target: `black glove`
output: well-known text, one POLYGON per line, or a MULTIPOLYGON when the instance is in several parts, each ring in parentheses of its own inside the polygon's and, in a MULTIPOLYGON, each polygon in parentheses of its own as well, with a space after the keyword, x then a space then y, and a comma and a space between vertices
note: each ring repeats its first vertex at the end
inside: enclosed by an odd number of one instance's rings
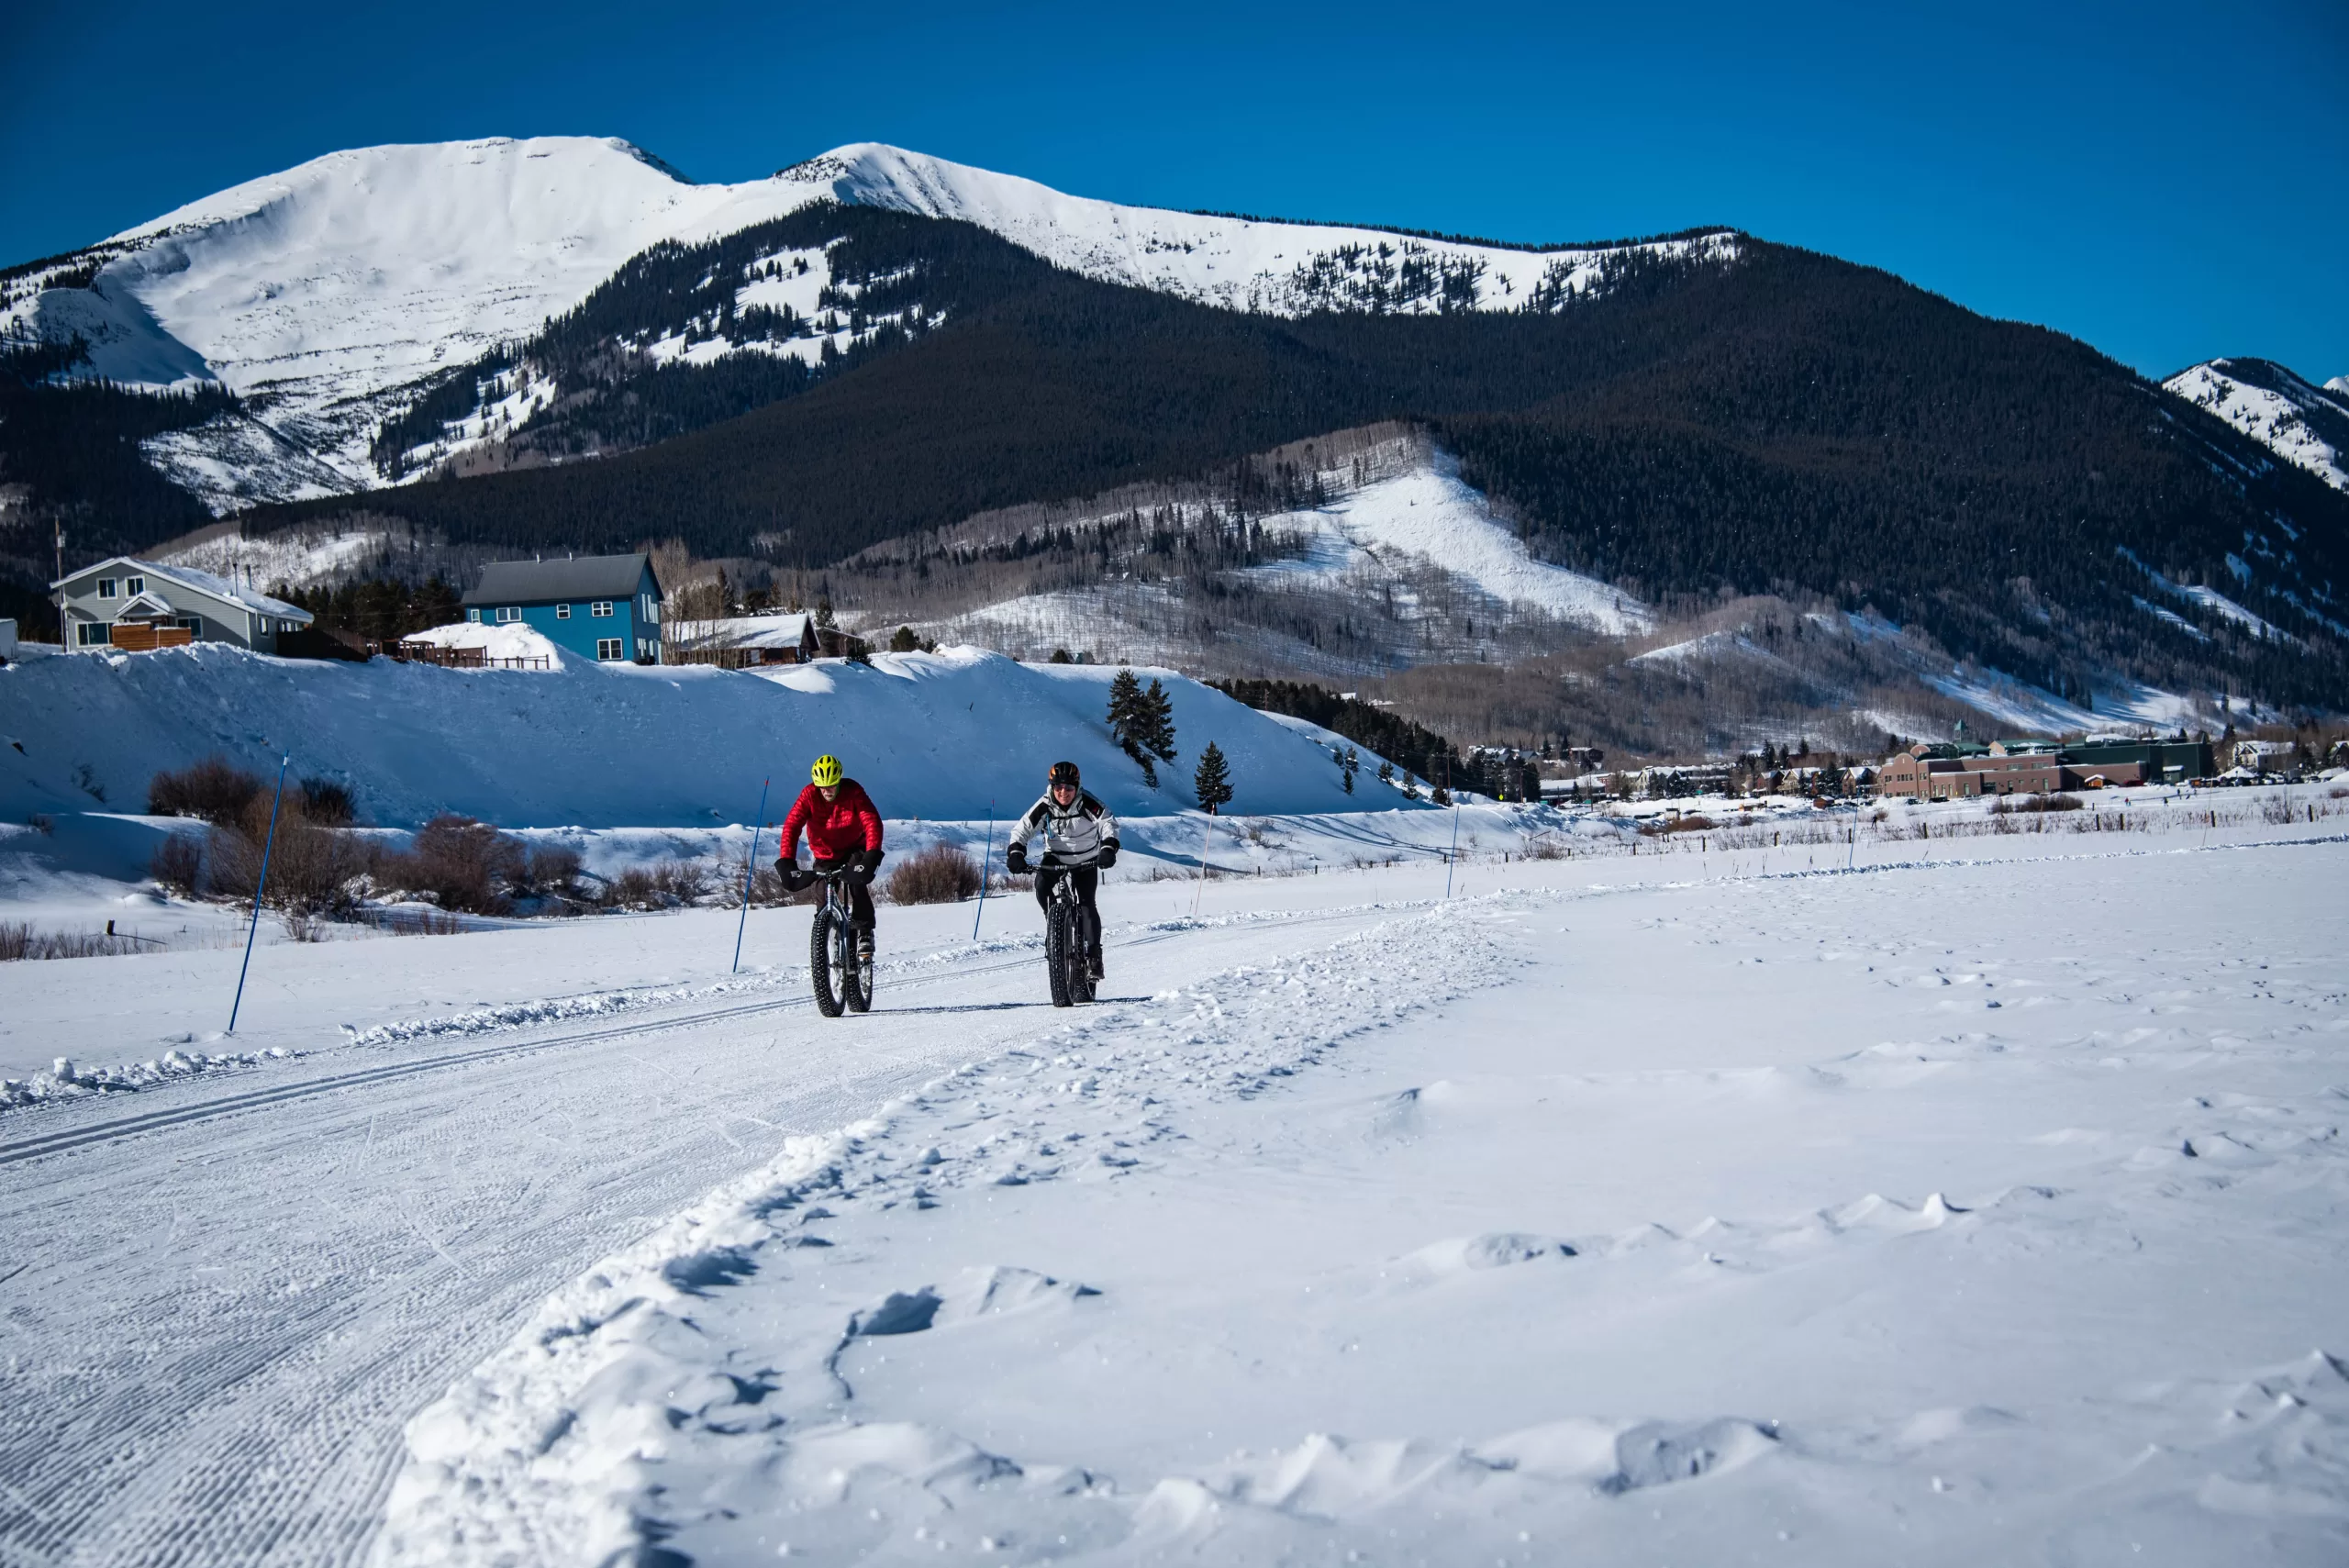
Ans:
POLYGON ((1024 843, 1015 842, 1008 848, 1006 862, 1008 871, 1013 874, 1026 874, 1030 868, 1024 843))
POLYGON ((1118 856, 1119 847, 1118 840, 1111 839, 1104 841, 1097 853, 1096 863, 1098 868, 1105 870, 1114 866, 1118 856))

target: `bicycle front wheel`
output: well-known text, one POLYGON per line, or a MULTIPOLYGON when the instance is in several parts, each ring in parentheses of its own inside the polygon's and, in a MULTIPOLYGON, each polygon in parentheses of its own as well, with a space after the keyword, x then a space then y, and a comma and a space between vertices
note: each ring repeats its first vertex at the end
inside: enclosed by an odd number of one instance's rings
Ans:
POLYGON ((809 969, 812 987, 818 1010, 826 1018, 841 1016, 848 966, 838 963, 841 953, 841 937, 846 930, 846 920, 828 904, 818 909, 811 926, 809 969))
POLYGON ((1046 953, 1052 1004, 1057 1007, 1071 1006, 1075 999, 1071 984, 1072 962, 1082 964, 1081 945, 1071 906, 1056 898, 1048 913, 1046 953))

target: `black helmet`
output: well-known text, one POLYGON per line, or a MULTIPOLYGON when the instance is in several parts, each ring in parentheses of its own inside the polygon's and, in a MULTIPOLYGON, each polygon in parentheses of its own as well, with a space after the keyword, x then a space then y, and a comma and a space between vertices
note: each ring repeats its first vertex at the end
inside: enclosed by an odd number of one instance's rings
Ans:
POLYGON ((1048 773, 1048 787, 1058 787, 1064 784, 1073 787, 1078 787, 1080 781, 1079 769, 1074 762, 1063 761, 1053 763, 1048 773))

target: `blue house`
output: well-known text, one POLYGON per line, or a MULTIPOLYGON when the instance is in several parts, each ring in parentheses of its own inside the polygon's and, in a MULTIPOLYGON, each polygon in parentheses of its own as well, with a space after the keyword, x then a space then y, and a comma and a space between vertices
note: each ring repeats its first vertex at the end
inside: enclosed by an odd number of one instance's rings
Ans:
POLYGON ((492 562, 484 566, 480 582, 463 599, 468 622, 523 623, 562 649, 588 659, 657 663, 662 662, 661 589, 648 556, 640 554, 492 562))

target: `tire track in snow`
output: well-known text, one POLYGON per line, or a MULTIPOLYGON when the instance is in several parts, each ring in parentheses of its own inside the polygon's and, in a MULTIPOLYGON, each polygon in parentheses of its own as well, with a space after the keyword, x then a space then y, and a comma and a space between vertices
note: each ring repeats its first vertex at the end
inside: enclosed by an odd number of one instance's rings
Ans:
MULTIPOLYGON (((952 1066, 1036 1031, 1044 1017, 1034 956, 1016 960, 906 977, 895 991, 963 981, 983 1010, 944 1021, 907 1008, 817 1031, 796 996, 759 1014, 652 1018, 490 1046, 448 1074, 429 1071, 216 1110, 190 1123, 60 1129, 49 1135, 106 1134, 74 1159, 25 1158, 0 1169, 11 1224, 0 1241, 0 1270, 15 1265, 0 1316, 0 1562, 342 1564, 365 1551, 401 1452, 401 1423, 492 1351, 550 1290, 736 1172, 771 1160, 791 1130, 836 1126, 952 1066), (473 1271, 470 1278, 446 1263, 419 1230, 473 1271)), ((1136 934, 1120 976, 1153 989, 1283 945, 1319 924, 1379 916, 1320 908, 1276 920, 1136 934)))

